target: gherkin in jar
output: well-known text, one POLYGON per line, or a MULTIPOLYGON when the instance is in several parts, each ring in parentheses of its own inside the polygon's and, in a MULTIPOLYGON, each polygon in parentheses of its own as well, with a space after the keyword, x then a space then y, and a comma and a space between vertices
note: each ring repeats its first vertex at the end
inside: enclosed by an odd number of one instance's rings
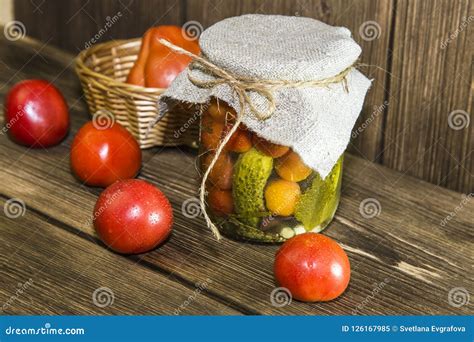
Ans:
MULTIPOLYGON (((247 241, 273 243, 282 242, 296 235, 309 231, 320 232, 330 223, 338 206, 340 195, 343 156, 341 156, 329 175, 324 179, 316 172, 303 163, 299 155, 286 146, 274 144, 258 136, 241 124, 223 149, 209 175, 206 185, 206 203, 213 220, 222 233, 230 237, 247 241)), ((223 102, 212 100, 201 121, 200 145, 201 165, 203 173, 207 169, 221 140, 231 128, 236 116, 235 111, 223 102)))

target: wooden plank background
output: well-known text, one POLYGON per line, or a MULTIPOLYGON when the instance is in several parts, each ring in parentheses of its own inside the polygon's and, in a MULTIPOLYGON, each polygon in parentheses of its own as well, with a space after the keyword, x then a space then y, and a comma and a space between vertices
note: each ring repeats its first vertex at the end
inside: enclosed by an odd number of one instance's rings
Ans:
POLYGON ((331 0, 116 0, 91 1, 87 0, 45 0, 41 1, 19 0, 14 3, 15 18, 24 24, 29 35, 77 54, 115 16, 120 14, 120 18, 99 37, 99 42, 113 39, 139 37, 149 26, 164 24, 183 24, 190 21, 197 21, 205 28, 226 17, 247 13, 270 13, 313 17, 335 25, 347 26, 353 33, 354 38, 363 48, 362 63, 369 64, 363 70, 374 82, 355 130, 349 149, 352 153, 438 185, 466 193, 474 191, 473 169, 474 159, 473 124, 463 125, 461 129, 452 129, 449 124, 449 117, 474 122, 472 113, 473 93, 473 40, 468 38, 473 34, 474 0, 438 0, 432 1, 410 0, 361 0, 355 1, 331 0))

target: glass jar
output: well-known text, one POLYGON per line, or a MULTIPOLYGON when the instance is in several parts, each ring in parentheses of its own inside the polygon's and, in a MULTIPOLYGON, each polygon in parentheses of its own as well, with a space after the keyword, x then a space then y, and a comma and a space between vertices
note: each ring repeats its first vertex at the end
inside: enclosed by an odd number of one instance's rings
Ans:
MULTIPOLYGON (((304 164, 299 156, 288 147, 274 144, 259 137, 241 124, 231 138, 218 158, 208 177, 206 184, 206 199, 207 209, 214 223, 225 236, 255 242, 267 242, 271 243, 282 242, 296 235, 309 231, 320 232, 331 222, 339 203, 340 195, 343 157, 341 156, 329 175, 323 180, 319 174, 304 164)), ((200 134, 200 162, 202 173, 206 171, 215 155, 215 151, 221 140, 232 127, 236 114, 233 109, 221 101, 212 100, 209 106, 202 116, 200 134)))

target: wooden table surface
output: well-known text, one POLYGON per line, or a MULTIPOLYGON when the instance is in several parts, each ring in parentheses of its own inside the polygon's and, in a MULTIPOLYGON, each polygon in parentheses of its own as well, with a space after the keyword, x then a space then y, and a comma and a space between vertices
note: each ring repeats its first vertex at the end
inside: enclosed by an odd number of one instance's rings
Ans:
POLYGON ((155 148, 144 151, 143 169, 138 177, 157 185, 171 200, 175 217, 174 231, 169 241, 160 248, 143 255, 123 256, 106 249, 96 236, 91 223, 92 209, 101 189, 87 187, 72 176, 69 167, 69 146, 78 128, 90 118, 73 65, 73 56, 29 39, 14 42, 2 40, 0 44, 0 90, 2 101, 10 86, 23 79, 42 78, 53 81, 64 94, 70 107, 72 126, 67 139, 58 146, 45 150, 32 150, 12 143, 3 130, 0 136, 0 201, 4 209, 0 214, 0 307, 5 314, 207 314, 226 315, 255 314, 299 315, 364 314, 472 314, 473 302, 460 306, 456 302, 474 293, 473 258, 474 202, 461 194, 438 187, 350 155, 346 155, 341 202, 335 218, 324 233, 341 243, 349 256, 352 268, 351 282, 345 294, 332 302, 311 304, 294 301, 283 307, 272 305, 270 297, 275 287, 272 271, 273 259, 278 246, 247 244, 225 239, 217 243, 204 224, 202 217, 189 218, 182 214, 182 202, 196 196, 199 178, 194 165, 196 154, 191 150, 176 148, 155 148), (360 206, 364 199, 374 199, 381 204, 378 216, 369 219, 361 215, 360 206), (25 202, 25 210, 11 214, 12 199, 25 202), (441 223, 451 212, 456 214, 445 224, 441 223), (451 290, 452 300, 447 300, 451 290))

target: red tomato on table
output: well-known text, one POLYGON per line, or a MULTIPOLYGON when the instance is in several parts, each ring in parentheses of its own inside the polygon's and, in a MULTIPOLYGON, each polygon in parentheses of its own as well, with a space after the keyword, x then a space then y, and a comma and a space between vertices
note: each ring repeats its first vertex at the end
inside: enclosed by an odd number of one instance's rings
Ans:
POLYGON ((312 302, 319 301, 328 301, 334 299, 342 294, 347 287, 350 279, 350 265, 349 260, 345 252, 335 241, 324 235, 313 233, 305 233, 296 236, 285 242, 277 252, 274 267, 274 272, 276 280, 280 286, 287 288, 295 299, 302 301, 312 302))
POLYGON ((146 181, 135 179, 131 179, 117 182, 105 189, 100 195, 94 209, 94 225, 97 232, 103 242, 116 252, 127 254, 134 254, 146 252, 154 248, 168 237, 171 231, 173 220, 172 208, 166 196, 157 188, 146 181))
POLYGON ((110 127, 105 127, 95 126, 92 121, 87 123, 79 130, 74 139, 72 144, 70 157, 72 170, 80 180, 89 185, 94 186, 106 187, 116 181, 135 177, 141 166, 141 151, 139 146, 135 139, 124 127, 117 123, 113 123, 110 127))
POLYGON ((68 108, 65 99, 57 88, 50 83, 44 80, 25 80, 14 85, 9 91, 5 100, 5 124, 11 139, 20 144, 31 147, 37 148, 53 146, 59 143, 67 134, 69 127, 69 119, 68 108))

